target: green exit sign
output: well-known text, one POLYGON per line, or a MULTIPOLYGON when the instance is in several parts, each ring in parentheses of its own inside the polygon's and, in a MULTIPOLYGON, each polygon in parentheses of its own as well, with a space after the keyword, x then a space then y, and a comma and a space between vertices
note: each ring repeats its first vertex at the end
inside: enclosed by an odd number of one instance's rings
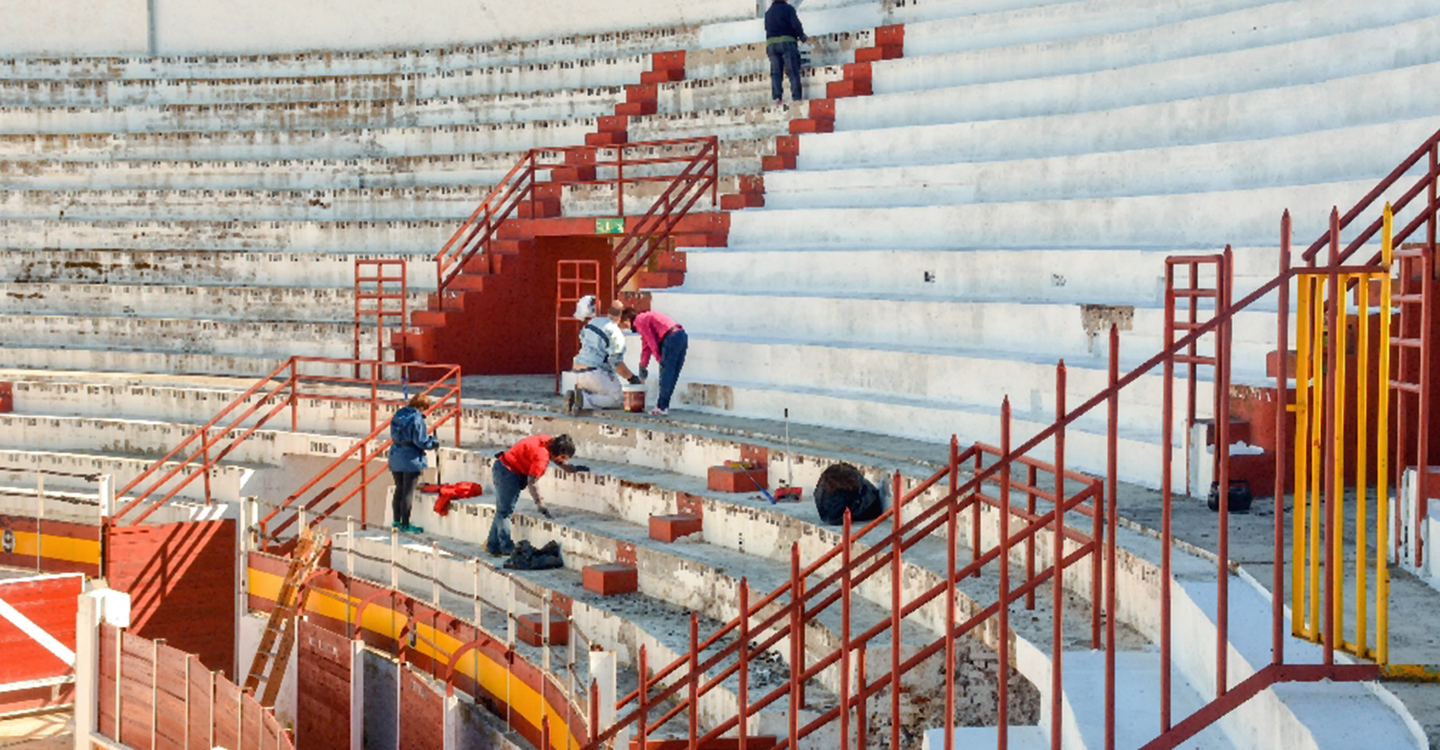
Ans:
POLYGON ((625 230, 625 224, 623 216, 613 218, 596 218, 595 234, 623 234, 625 230))

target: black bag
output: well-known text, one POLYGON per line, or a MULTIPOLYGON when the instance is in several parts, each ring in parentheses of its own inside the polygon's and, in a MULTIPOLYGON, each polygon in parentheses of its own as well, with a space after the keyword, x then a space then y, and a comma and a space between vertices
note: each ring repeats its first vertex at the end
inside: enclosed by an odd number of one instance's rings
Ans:
MULTIPOLYGON (((1230 479, 1229 484, 1229 489, 1227 501, 1228 512, 1249 513, 1252 501, 1252 494, 1248 484, 1248 480, 1242 479, 1230 479)), ((1219 512, 1219 481, 1212 481, 1207 504, 1210 510, 1219 512)))
POLYGON ((552 540, 537 550, 528 540, 523 540, 517 543, 514 553, 504 563, 503 567, 507 569, 522 570, 542 570, 564 567, 558 542, 552 540))
POLYGON ((831 525, 843 524, 845 510, 850 510, 852 523, 867 522, 879 517, 884 510, 878 489, 862 475, 856 467, 847 463, 838 463, 830 466, 821 474, 813 494, 817 510, 822 522, 831 525))

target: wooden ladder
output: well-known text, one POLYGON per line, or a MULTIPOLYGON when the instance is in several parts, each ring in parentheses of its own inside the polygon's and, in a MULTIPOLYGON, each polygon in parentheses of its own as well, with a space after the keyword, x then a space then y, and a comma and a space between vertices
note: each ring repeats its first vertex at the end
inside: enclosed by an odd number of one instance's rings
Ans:
POLYGON ((276 598, 276 603, 254 657, 243 688, 253 694, 264 684, 263 693, 259 699, 262 706, 271 708, 275 702, 295 639, 296 617, 305 603, 301 585, 318 564, 329 543, 324 531, 307 529, 302 532, 292 556, 287 572, 276 598))

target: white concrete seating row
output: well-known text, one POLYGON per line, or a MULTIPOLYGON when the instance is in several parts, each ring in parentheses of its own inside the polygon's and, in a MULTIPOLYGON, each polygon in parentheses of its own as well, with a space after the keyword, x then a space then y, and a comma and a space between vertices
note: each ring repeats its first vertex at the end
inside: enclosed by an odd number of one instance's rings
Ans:
POLYGON ((126 250, 218 250, 281 254, 374 254, 386 257, 434 257, 435 252, 455 233, 454 221, 309 222, 252 222, 177 220, 173 221, 122 221, 21 220, 0 222, 9 250, 73 249, 91 251, 126 250))
POLYGON ((457 224, 467 218, 494 188, 491 184, 440 187, 352 188, 333 190, 226 190, 212 189, 190 190, 22 190, 0 191, 0 219, 164 220, 257 221, 437 221, 457 224))
POLYGON ((8 107, 98 107, 176 105, 272 104, 289 102, 364 101, 396 99, 407 100, 537 93, 558 90, 612 88, 636 83, 650 67, 650 56, 633 54, 621 57, 573 60, 528 65, 421 72, 396 72, 344 75, 231 78, 202 77, 38 79, 0 78, 0 101, 8 107))
POLYGON ((1370 179, 1378 181, 1423 140, 1435 132, 1439 119, 1431 117, 1303 132, 1273 137, 1031 157, 893 166, 847 167, 836 162, 829 169, 782 171, 766 175, 767 208, 811 208, 875 206, 919 206, 1043 200, 1050 197, 1097 198, 1242 190, 1370 179), (1375 144, 1364 150, 1345 147, 1360 142, 1375 144))
MULTIPOLYGON (((256 378, 268 375, 285 359, 295 353, 296 348, 282 342, 268 348, 261 346, 258 354, 203 353, 130 348, 124 349, 108 345, 104 348, 58 348, 46 345, 0 344, 3 361, 12 367, 37 371, 59 370, 163 375, 194 374, 256 378)), ((317 373, 345 377, 353 376, 353 366, 317 366, 317 373)), ((343 354, 330 356, 350 357, 354 352, 348 349, 343 354)), ((373 339, 365 351, 374 352, 373 339)))
POLYGON ((9 58, 0 60, 0 79, 57 80, 84 79, 124 80, 212 78, 219 79, 277 78, 442 73, 510 66, 529 66, 567 62, 579 67, 598 61, 694 46, 694 29, 657 27, 643 30, 430 49, 308 52, 254 55, 182 55, 139 57, 9 58))
POLYGON ((289 295, 314 293, 319 297, 337 294, 337 289, 353 289, 356 259, 406 259, 407 288, 414 290, 435 290, 436 272, 433 252, 418 252, 408 256, 395 253, 296 252, 276 253, 182 250, 136 251, 110 248, 57 250, 40 248, 20 249, 0 249, 0 275, 20 294, 30 294, 22 290, 36 284, 185 286, 254 287, 259 294, 289 295))
POLYGON ((335 190, 174 190, 30 190, 0 191, 0 219, 150 220, 269 221, 438 221, 457 225, 466 219, 494 188, 489 184, 450 187, 354 188, 335 190))
POLYGON ((118 158, 101 160, 71 159, 69 154, 51 159, 21 158, 0 160, 0 188, 11 190, 205 189, 210 190, 337 190, 363 188, 455 187, 498 183, 522 156, 523 152, 484 152, 480 153, 345 159, 314 158, 240 161, 223 159, 186 161, 118 158))
MULTIPOLYGON (((116 455, 79 452, 0 448, 0 488, 0 497, 22 497, 27 487, 33 498, 37 471, 60 472, 46 475, 46 489, 95 496, 95 484, 80 477, 64 476, 64 474, 109 474, 122 486, 149 468, 159 456, 141 458, 116 455)), ((237 501, 244 495, 247 485, 255 473, 254 468, 238 464, 216 466, 210 478, 211 497, 224 503, 237 501)), ((204 502, 205 496, 204 481, 195 481, 180 489, 176 496, 180 500, 204 502)), ((166 485, 166 493, 177 485, 173 482, 166 485)), ((55 502, 48 506, 54 511, 55 502)))
POLYGON ((0 109, 0 133, 57 133, 281 130, 311 130, 341 127, 352 128, 449 125, 459 122, 504 123, 593 118, 613 113, 614 106, 624 100, 624 88, 611 87, 528 94, 434 98, 414 100, 396 98, 366 101, 275 102, 205 105, 173 105, 97 107, 29 107, 0 109))
POLYGON ((272 128, 175 132, 23 133, 0 135, 0 159, 51 159, 62 153, 65 160, 80 161, 121 159, 140 160, 208 161, 212 160, 275 161, 289 159, 357 159, 370 157, 435 156, 522 152, 529 149, 576 145, 597 126, 594 119, 554 121, 439 125, 420 127, 398 124, 394 127, 285 130, 272 128))
MULTIPOLYGON (((1109 311, 1091 311, 1083 305, 833 296, 734 295, 667 293, 663 310, 686 323, 689 333, 735 342, 754 341, 783 345, 833 347, 843 340, 843 351, 875 350, 923 356, 965 356, 1008 354, 1019 360, 1082 363, 1101 368, 1108 359, 1109 311), (1018 324, 1026 333, 1022 338, 1014 333, 1018 324), (776 321, 787 321, 777 330, 776 321)), ((1245 311, 1232 325, 1232 344, 1238 379, 1244 374, 1262 378, 1265 356, 1273 347, 1276 317, 1274 311, 1245 311)), ((1164 309, 1156 306, 1126 307, 1115 317, 1122 317, 1121 350, 1129 362, 1139 363, 1163 348, 1164 309)), ((829 369, 819 373, 806 373, 811 380, 846 371, 829 369)), ((732 351, 726 362, 748 372, 732 351)), ((869 369, 857 362, 850 376, 869 369)), ((1201 321, 1210 318, 1209 310, 1201 312, 1201 321)))
MULTIPOLYGON (((307 287, 246 285, 200 286, 180 283, 164 284, 124 284, 28 283, 0 282, 0 314, 9 315, 133 316, 178 318, 204 311, 206 319, 255 322, 271 320, 333 322, 354 315, 353 286, 324 287, 313 283, 307 287)), ((426 309, 427 292, 411 291, 406 299, 409 309, 426 309)), ((198 283, 208 279, 193 278, 198 283)))
MULTIPOLYGON (((1432 15, 1380 27, 1207 55, 1076 74, 900 92, 879 97, 864 97, 837 103, 837 120, 843 119, 847 129, 1001 119, 1079 112, 1301 85, 1433 62, 1440 58, 1440 45, 1432 41, 1440 19, 1432 15), (1345 64, 1320 52, 1345 49, 1345 64), (1394 54, 1395 44, 1407 49, 1408 55, 1398 60, 1394 54), (1227 75, 1214 75, 1214 70, 1227 70, 1227 75)), ((943 67, 944 58, 936 58, 933 63, 943 67)))
MULTIPOLYGON (((116 349, 140 353, 203 354, 282 359, 296 353, 319 357, 350 357, 353 353, 353 320, 338 322, 289 321, 285 320, 243 321, 215 320, 191 317, 165 318, 36 314, 7 316, 7 329, 3 349, 28 347, 54 349, 116 349)), ((361 328, 361 351, 375 351, 376 345, 374 327, 361 328)))
MULTIPOLYGON (((1436 7, 1433 0, 1418 0, 1381 4, 1339 0, 1285 0, 1281 2, 1172 3, 1154 13, 1136 14, 1137 19, 1154 25, 1079 37, 1059 36, 1032 42, 1010 39, 1014 18, 1000 18, 983 30, 971 26, 957 34, 956 23, 911 23, 906 26, 905 57, 874 67, 873 86, 876 94, 1075 74, 1222 53, 1392 24, 1433 14, 1436 7)), ((1068 7, 1097 6, 1106 3, 1071 3, 1068 7)))

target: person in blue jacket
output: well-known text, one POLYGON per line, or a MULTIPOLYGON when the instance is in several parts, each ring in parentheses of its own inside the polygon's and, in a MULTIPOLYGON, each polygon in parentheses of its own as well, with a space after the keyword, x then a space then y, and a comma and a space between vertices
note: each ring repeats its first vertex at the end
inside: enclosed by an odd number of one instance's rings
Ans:
POLYGON ((394 482, 392 505, 393 526, 404 533, 422 533, 424 528, 410 524, 412 497, 420 475, 427 467, 426 451, 438 448, 438 442, 435 437, 427 432, 424 413, 432 405, 430 400, 425 394, 417 394, 392 417, 390 433, 392 444, 389 455, 389 466, 394 482))
POLYGON ((782 72, 790 77, 792 101, 801 101, 803 97, 800 79, 800 56, 798 43, 808 40, 794 7, 784 0, 774 0, 765 14, 766 50, 770 64, 772 84, 772 98, 777 105, 782 102, 783 85, 782 72))

